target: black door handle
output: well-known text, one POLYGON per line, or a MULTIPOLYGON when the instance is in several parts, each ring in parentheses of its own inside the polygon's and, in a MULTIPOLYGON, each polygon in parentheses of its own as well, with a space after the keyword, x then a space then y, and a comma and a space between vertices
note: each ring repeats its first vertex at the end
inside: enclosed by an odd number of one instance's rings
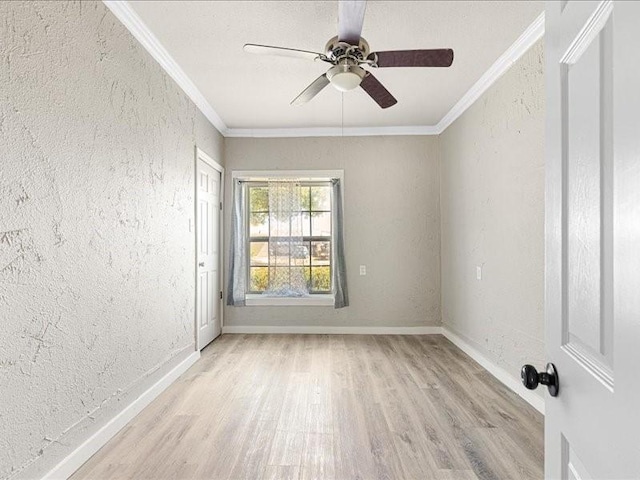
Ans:
POLYGON ((540 383, 548 387, 549 393, 552 397, 557 397, 559 390, 559 378, 554 364, 548 363, 546 366, 546 371, 540 373, 531 365, 524 365, 521 370, 521 377, 523 385, 528 389, 533 390, 537 388, 540 383))

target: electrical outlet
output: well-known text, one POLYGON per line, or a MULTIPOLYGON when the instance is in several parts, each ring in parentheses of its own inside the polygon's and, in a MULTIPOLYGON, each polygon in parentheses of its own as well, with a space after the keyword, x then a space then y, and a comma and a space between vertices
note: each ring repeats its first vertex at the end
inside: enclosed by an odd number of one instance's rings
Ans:
POLYGON ((476 277, 478 281, 482 280, 482 266, 476 266, 476 277))
POLYGON ((366 265, 360 265, 359 269, 359 273, 361 276, 365 276, 366 274, 366 265))

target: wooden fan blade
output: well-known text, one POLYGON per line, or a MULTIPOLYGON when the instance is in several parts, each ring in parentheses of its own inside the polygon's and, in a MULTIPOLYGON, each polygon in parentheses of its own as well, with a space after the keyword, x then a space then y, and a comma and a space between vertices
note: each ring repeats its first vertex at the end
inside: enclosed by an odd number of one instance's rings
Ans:
POLYGON ((313 98, 323 89, 330 83, 325 73, 315 80, 293 100, 291 101, 291 105, 299 106, 305 104, 313 98))
POLYGON ((393 96, 371 73, 367 73, 360 85, 371 98, 383 109, 388 108, 396 104, 397 100, 393 96))
POLYGON ((338 37, 339 41, 348 43, 352 45, 358 45, 359 43, 363 26, 366 4, 366 0, 339 0, 338 25, 338 37))
POLYGON ((452 49, 425 49, 423 50, 412 50, 390 51, 375 52, 369 55, 368 60, 376 60, 377 67, 447 67, 451 66, 454 57, 454 53, 452 49))
POLYGON ((318 58, 322 58, 324 54, 304 50, 281 47, 253 44, 245 44, 243 48, 245 52, 263 55, 273 55, 294 58, 298 58, 314 60, 318 58))

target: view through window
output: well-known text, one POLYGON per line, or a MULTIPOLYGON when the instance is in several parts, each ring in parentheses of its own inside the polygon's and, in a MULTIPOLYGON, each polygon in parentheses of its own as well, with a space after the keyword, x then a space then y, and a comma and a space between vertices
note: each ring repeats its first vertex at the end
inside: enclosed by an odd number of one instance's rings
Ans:
POLYGON ((331 219, 331 184, 327 182, 296 182, 299 187, 299 209, 284 213, 273 208, 273 200, 270 208, 269 187, 268 182, 247 182, 248 239, 248 277, 249 293, 263 293, 268 290, 276 275, 288 275, 292 278, 304 278, 308 292, 312 294, 331 294, 331 256, 332 242, 331 219))

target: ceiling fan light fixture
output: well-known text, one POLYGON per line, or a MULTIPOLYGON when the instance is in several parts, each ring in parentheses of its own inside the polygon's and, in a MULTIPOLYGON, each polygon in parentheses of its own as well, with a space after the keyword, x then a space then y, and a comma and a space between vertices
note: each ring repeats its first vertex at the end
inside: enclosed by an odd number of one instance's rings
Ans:
POLYGON ((359 86, 366 74, 365 70, 357 65, 341 62, 341 63, 332 67, 327 73, 327 77, 333 86, 338 90, 342 92, 346 92, 354 89, 359 86))
POLYGON ((305 104, 315 97, 331 83, 339 92, 347 92, 361 87, 381 108, 385 109, 397 104, 397 100, 372 73, 371 69, 391 67, 449 67, 453 64, 454 50, 445 48, 381 51, 372 52, 368 43, 361 35, 366 4, 366 0, 339 0, 338 27, 338 35, 331 38, 325 46, 325 53, 282 47, 254 44, 244 44, 244 50, 251 53, 296 57, 322 61, 333 65, 329 70, 318 77, 291 101, 291 105, 297 106, 305 104))

